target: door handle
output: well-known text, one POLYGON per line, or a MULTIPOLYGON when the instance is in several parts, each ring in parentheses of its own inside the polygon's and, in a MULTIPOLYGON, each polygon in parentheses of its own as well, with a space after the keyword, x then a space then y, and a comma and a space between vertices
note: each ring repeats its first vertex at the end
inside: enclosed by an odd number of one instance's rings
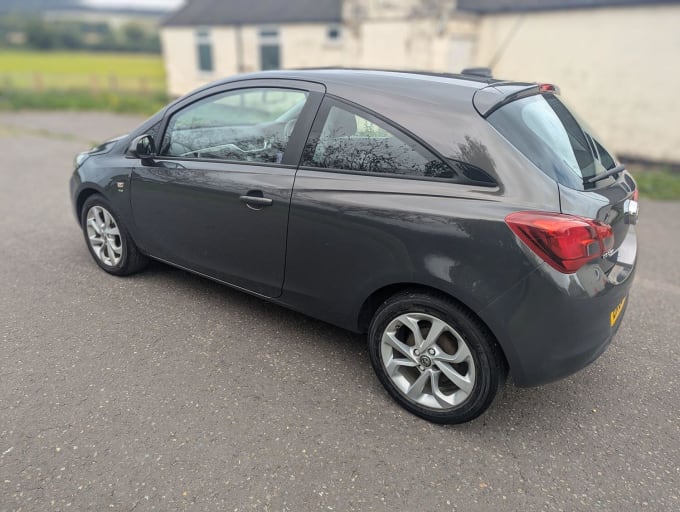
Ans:
MULTIPOLYGON (((269 198, 266 198, 261 195, 251 195, 249 194, 247 195, 240 196, 240 201, 246 204, 249 208, 254 209, 261 209, 266 206, 270 206, 273 204, 273 200, 269 198)), ((260 191, 259 194, 263 194, 260 191)))

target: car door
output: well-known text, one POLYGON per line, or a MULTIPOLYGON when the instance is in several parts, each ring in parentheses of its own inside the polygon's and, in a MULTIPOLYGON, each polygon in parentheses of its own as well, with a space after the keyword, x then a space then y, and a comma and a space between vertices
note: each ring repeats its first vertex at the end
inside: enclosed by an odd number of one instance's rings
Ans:
POLYGON ((296 169, 305 140, 325 89, 317 84, 285 80, 251 80, 235 83, 209 91, 178 104, 166 115, 160 141, 156 141, 158 156, 151 161, 139 161, 132 171, 131 200, 138 242, 145 251, 157 258, 265 296, 280 296, 284 276, 285 254, 289 206, 296 169))

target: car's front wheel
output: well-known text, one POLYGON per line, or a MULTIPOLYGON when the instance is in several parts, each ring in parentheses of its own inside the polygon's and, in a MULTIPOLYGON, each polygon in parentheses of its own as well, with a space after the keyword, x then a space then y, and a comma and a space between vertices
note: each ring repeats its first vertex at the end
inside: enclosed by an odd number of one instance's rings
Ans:
POLYGON ((137 272, 146 266, 148 260, 139 250, 125 227, 114 213, 108 201, 102 195, 96 194, 91 196, 85 201, 81 213, 81 225, 88 248, 94 260, 102 269, 111 274, 120 276, 127 275, 137 272))
POLYGON ((455 302, 444 297, 420 293, 406 292, 390 298, 376 312, 369 330, 369 351, 372 364, 382 384, 393 398, 412 413, 436 423, 461 423, 474 419, 486 410, 505 381, 508 370, 501 349, 487 328, 471 313, 455 302))

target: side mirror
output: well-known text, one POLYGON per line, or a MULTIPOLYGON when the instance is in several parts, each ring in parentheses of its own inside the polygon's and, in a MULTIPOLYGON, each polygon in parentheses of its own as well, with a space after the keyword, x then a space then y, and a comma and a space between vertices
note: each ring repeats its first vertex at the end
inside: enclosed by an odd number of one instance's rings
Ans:
POLYGON ((142 163, 151 163, 157 155, 156 154, 156 148, 154 140, 152 136, 147 134, 134 138, 130 145, 129 154, 134 157, 142 160, 142 163))

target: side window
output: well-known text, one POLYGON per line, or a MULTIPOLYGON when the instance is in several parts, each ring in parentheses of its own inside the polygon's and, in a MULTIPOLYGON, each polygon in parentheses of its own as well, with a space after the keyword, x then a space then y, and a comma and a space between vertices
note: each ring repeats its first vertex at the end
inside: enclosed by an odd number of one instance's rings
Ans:
POLYGON ((290 137, 309 94, 299 90, 268 88, 252 88, 232 91, 209 97, 191 105, 174 114, 168 124, 161 147, 161 155, 173 157, 268 163, 281 163, 290 137))
POLYGON ((456 174, 452 168, 423 146, 392 127, 368 114, 359 114, 352 109, 332 105, 329 110, 322 131, 308 140, 303 161, 305 166, 359 172, 389 174, 447 179, 454 178, 456 174))

